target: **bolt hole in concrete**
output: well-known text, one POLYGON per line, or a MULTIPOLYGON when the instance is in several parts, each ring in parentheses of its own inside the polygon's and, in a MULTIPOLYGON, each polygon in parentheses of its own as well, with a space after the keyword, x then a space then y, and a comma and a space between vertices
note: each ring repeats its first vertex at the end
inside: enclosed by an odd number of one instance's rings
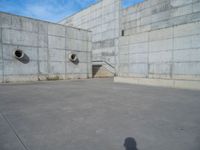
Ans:
POLYGON ((31 61, 30 60, 28 56, 28 55, 25 54, 22 50, 18 49, 16 50, 14 50, 13 55, 16 59, 22 63, 27 64, 31 61))

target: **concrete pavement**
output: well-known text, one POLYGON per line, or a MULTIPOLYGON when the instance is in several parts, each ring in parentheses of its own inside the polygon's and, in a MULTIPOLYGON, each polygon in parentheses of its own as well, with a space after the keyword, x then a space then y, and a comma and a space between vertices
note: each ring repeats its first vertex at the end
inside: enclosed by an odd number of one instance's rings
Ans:
MULTIPOLYGON (((138 150, 200 150, 200 95, 199 91, 185 90, 135 85, 131 85, 115 83, 110 79, 94 79, 92 80, 62 81, 48 82, 41 82, 21 84, 10 84, 0 85, 0 150, 124 150, 125 139, 135 138, 138 150)), ((136 150, 136 148, 129 146, 126 150, 136 150)))

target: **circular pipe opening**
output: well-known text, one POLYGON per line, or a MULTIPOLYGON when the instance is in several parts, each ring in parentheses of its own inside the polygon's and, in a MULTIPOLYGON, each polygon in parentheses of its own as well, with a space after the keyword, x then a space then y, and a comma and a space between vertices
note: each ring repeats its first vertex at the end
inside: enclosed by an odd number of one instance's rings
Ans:
POLYGON ((20 59, 24 57, 24 54, 22 50, 15 50, 14 52, 14 56, 15 58, 20 59))
POLYGON ((69 54, 69 60, 73 62, 77 61, 78 58, 76 54, 69 54))

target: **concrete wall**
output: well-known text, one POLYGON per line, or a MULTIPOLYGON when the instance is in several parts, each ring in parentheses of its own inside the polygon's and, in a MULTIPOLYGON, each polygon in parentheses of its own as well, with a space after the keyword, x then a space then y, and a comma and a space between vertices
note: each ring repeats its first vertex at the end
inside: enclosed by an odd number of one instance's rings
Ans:
POLYGON ((119 16, 120 4, 120 0, 102 0, 93 5, 92 6, 77 13, 72 16, 65 19, 60 22, 60 24, 63 24, 90 30, 92 31, 92 48, 93 60, 96 61, 102 60, 105 61, 114 66, 116 66, 117 62, 118 62, 117 58, 118 54, 118 50, 119 28, 119 16))
MULTIPOLYGON (((145 0, 147 1, 120 11, 121 15, 120 19, 121 25, 121 30, 124 30, 125 37, 121 35, 119 45, 119 76, 122 77, 133 77, 133 79, 124 79, 124 82, 130 82, 130 80, 134 83, 164 85, 173 87, 196 88, 200 88, 200 15, 200 0, 145 0), (142 78, 147 78, 144 80, 140 79, 142 78)), ((122 81, 122 78, 119 78, 115 80, 122 81)))
POLYGON ((117 81, 130 83, 130 79, 134 83, 148 84, 153 85, 161 85, 175 87, 196 88, 200 88, 200 29, 200 0, 148 0, 125 9, 121 8, 121 0, 102 0, 94 5, 63 20, 59 23, 92 30, 92 49, 93 61, 98 60, 105 60, 115 66, 115 70, 118 77, 114 79, 117 81), (121 35, 123 31, 124 36, 121 35))
POLYGON ((196 88, 200 88, 200 7, 200 0, 146 0, 142 3, 130 7, 125 9, 121 8, 120 0, 102 0, 88 8, 69 17, 61 21, 60 24, 69 25, 74 27, 68 27, 61 25, 5 14, 1 13, 0 18, 0 59, 0 81, 33 80, 40 80, 58 77, 61 79, 74 78, 82 78, 91 77, 91 60, 101 62, 105 61, 115 67, 115 71, 119 77, 114 80, 122 82, 156 85, 160 85, 173 87, 196 88), (12 57, 13 49, 23 49, 30 58, 30 62, 24 65, 12 57), (80 56, 80 63, 76 65, 68 61, 68 55, 70 51, 74 51, 80 56), (92 30, 92 39, 88 31, 72 28, 75 27, 92 30), (90 52, 92 48, 92 57, 90 52), (123 30, 124 36, 121 35, 123 30))
POLYGON ((92 76, 91 68, 91 32, 61 25, 51 23, 32 19, 3 13, 0 13, 0 82, 21 81, 28 81, 45 80, 47 79, 52 80, 57 79, 80 78, 87 78, 92 76), (19 49, 24 51, 27 57, 27 62, 21 62, 13 57, 13 50, 19 49), (74 64, 68 60, 68 56, 69 52, 73 52, 77 54, 79 58, 79 64, 74 64))

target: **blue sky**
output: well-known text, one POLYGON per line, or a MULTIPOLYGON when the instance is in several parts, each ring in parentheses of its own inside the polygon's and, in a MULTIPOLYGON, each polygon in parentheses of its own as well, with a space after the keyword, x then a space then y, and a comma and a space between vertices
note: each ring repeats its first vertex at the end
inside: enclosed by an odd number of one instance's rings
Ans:
MULTIPOLYGON (((13 14, 25 16, 44 20, 53 22, 57 22, 65 17, 72 15, 72 14, 81 10, 96 2, 98 0, 0 0, 0 11, 4 12, 13 13, 13 14)), ((123 7, 127 7, 144 0, 123 0, 123 7)))

